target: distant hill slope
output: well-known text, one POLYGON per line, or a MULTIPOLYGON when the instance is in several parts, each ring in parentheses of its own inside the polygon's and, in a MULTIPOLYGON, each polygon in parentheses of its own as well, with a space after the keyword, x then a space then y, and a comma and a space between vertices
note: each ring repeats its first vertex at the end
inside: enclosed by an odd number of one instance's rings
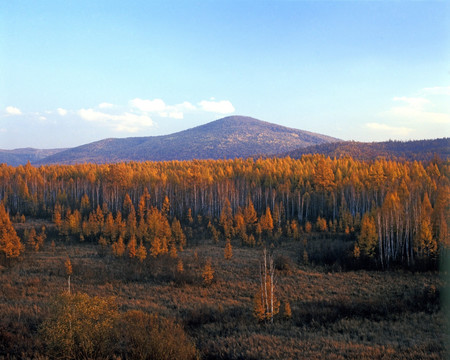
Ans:
POLYGON ((211 122, 207 124, 169 135, 149 137, 139 137, 119 139, 107 139, 73 148, 60 152, 38 161, 39 164, 70 164, 87 162, 102 163, 124 161, 152 161, 231 158, 278 154, 302 147, 331 142, 339 140, 334 138, 301 130, 289 128, 248 117, 238 116, 231 116, 211 122))
POLYGON ((0 150, 0 163, 7 163, 8 165, 15 166, 23 165, 30 161, 30 163, 34 163, 46 157, 53 155, 67 149, 45 149, 23 148, 18 149, 8 150, 0 150))
POLYGON ((337 157, 350 156, 358 160, 373 160, 382 157, 388 159, 418 161, 430 160, 436 155, 443 159, 447 159, 450 155, 450 138, 442 138, 433 140, 399 141, 377 142, 370 143, 349 141, 345 142, 339 142, 327 143, 301 148, 281 154, 281 156, 289 156, 293 158, 299 158, 303 155, 310 154, 322 154, 332 157, 337 157))

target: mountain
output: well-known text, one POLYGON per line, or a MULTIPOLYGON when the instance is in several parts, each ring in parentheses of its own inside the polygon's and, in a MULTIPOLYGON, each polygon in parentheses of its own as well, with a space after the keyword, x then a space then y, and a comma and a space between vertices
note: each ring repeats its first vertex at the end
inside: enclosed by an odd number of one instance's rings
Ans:
POLYGON ((25 165, 29 160, 31 164, 39 161, 49 156, 50 156, 67 149, 45 149, 23 148, 18 149, 10 150, 0 150, 0 163, 6 163, 9 165, 14 166, 25 165))
POLYGON ((127 161, 157 161, 203 159, 217 159, 278 154, 302 147, 337 141, 338 139, 327 136, 301 130, 289 128, 248 117, 238 116, 231 116, 214 121, 207 124, 165 136, 137 137, 118 139, 111 138, 102 140, 62 151, 37 161, 38 164, 70 164, 87 162, 100 163, 127 161))
POLYGON ((378 158, 382 158, 394 160, 425 161, 430 160, 437 156, 444 160, 450 158, 450 138, 441 138, 432 140, 398 141, 376 142, 371 143, 350 141, 342 142, 325 143, 296 149, 282 154, 279 156, 289 156, 293 158, 299 158, 303 155, 310 154, 323 154, 330 157, 337 157, 350 156, 358 160, 374 160, 378 158))

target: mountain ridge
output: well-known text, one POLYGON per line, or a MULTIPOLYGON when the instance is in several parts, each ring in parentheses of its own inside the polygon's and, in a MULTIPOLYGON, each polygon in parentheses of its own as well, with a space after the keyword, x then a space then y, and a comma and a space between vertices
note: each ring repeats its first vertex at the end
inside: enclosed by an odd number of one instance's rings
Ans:
POLYGON ((33 163, 56 153, 67 150, 67 148, 43 149, 38 149, 30 147, 20 148, 10 150, 6 150, 0 149, 0 163, 7 163, 8 165, 15 166, 23 165, 28 162, 33 163))
POLYGON ((229 116, 205 124, 168 135, 152 136, 147 137, 111 138, 101 140, 69 149, 39 160, 36 164, 69 164, 87 162, 102 163, 124 161, 159 161, 205 159, 216 159, 242 157, 247 157, 257 155, 275 155, 282 152, 293 150, 300 147, 328 142, 338 141, 338 139, 324 135, 297 129, 290 128, 249 117, 241 116, 229 116))
POLYGON ((360 160, 364 161, 371 160, 375 160, 378 158, 383 158, 390 160, 428 161, 437 156, 444 160, 450 158, 450 138, 433 139, 402 141, 367 142, 347 141, 341 141, 304 147, 278 155, 283 157, 288 156, 292 158, 301 158, 301 156, 311 154, 321 154, 326 156, 339 158, 340 157, 350 156, 356 160, 360 160))
POLYGON ((328 136, 275 124, 245 116, 230 116, 198 126, 167 135, 123 138, 107 138, 72 148, 50 149, 23 148, 10 150, 0 150, 0 162, 13 166, 25 165, 28 161, 34 165, 57 164, 71 164, 89 162, 100 163, 130 161, 158 161, 204 159, 212 159, 256 157, 267 157, 271 156, 299 158, 307 154, 321 154, 332 157, 350 156, 358 160, 373 160, 380 158, 395 160, 430 160, 437 156, 444 160, 450 157, 450 138, 423 140, 371 142, 344 141, 328 136))

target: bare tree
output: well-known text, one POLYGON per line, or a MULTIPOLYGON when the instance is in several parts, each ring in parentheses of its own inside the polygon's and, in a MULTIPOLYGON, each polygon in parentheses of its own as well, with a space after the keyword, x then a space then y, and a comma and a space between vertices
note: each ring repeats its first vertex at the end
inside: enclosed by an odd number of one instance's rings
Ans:
POLYGON ((280 303, 275 294, 276 289, 275 288, 276 283, 275 280, 275 270, 273 256, 267 252, 266 248, 264 248, 262 259, 260 263, 260 287, 255 296, 254 303, 254 315, 258 320, 273 323, 273 318, 279 311, 280 303))

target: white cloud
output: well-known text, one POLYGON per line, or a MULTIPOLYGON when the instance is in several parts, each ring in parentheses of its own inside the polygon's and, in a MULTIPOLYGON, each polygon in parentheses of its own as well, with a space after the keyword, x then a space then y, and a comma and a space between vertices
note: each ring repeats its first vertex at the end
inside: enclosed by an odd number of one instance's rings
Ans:
POLYGON ((113 108, 114 106, 114 104, 109 103, 105 102, 100 103, 98 106, 100 109, 104 109, 113 108))
POLYGON ((44 121, 48 119, 44 116, 39 116, 39 120, 44 121))
POLYGON ((163 112, 159 113, 159 117, 160 116, 164 118, 182 119, 184 118, 184 116, 183 112, 177 111, 172 111, 170 112, 163 112))
POLYGON ((394 96, 393 101, 398 101, 403 102, 407 104, 411 107, 415 109, 423 109, 427 104, 431 103, 429 99, 417 97, 408 97, 402 96, 404 97, 395 97, 394 96))
POLYGON ((136 110, 140 111, 144 113, 152 113, 164 118, 183 119, 184 117, 184 112, 189 111, 194 111, 198 109, 188 101, 175 105, 167 105, 164 101, 160 99, 149 100, 137 98, 130 101, 129 105, 136 110))
MULTIPOLYGON (((409 97, 403 96, 401 97, 394 97, 392 101, 403 103, 397 106, 393 106, 388 110, 380 113, 380 116, 394 121, 408 121, 409 123, 413 122, 416 124, 450 124, 450 113, 447 106, 423 97, 409 97)), ((435 89, 428 93, 431 94, 437 94, 438 92, 443 93, 445 88, 426 88, 429 89, 435 89)))
POLYGON ((403 107, 392 107, 389 111, 382 113, 382 117, 388 117, 406 120, 421 124, 432 124, 430 123, 439 124, 446 124, 450 125, 450 114, 438 112, 425 111, 421 109, 417 109, 410 107, 405 106, 403 107))
POLYGON ((99 112, 92 109, 79 109, 78 113, 84 120, 96 122, 102 121, 106 121, 108 119, 109 115, 104 113, 99 112))
POLYGON ((434 87, 424 88, 423 91, 424 93, 434 95, 446 95, 450 96, 450 86, 446 87, 434 87))
POLYGON ((164 101, 160 99, 149 100, 139 99, 141 98, 137 98, 135 99, 134 99, 129 102, 132 107, 136 108, 141 111, 146 112, 164 112, 166 109, 166 105, 164 101))
POLYGON ((226 114, 233 113, 235 110, 234 106, 232 105, 230 101, 226 100, 218 101, 210 101, 204 100, 200 102, 199 103, 200 108, 204 111, 217 113, 222 114, 226 114))
POLYGON ((135 132, 147 127, 154 125, 152 118, 155 116, 161 118, 184 119, 185 113, 203 111, 227 114, 235 111, 233 105, 228 100, 218 101, 213 100, 207 101, 201 101, 197 107, 188 101, 173 105, 168 105, 161 99, 146 99, 136 98, 129 101, 127 106, 120 111, 121 107, 105 102, 101 103, 95 108, 85 108, 81 109, 77 112, 80 117, 86 121, 100 123, 104 124, 113 128, 118 131, 135 132))
POLYGON ((58 114, 62 116, 68 115, 67 114, 67 110, 66 110, 62 108, 58 108, 57 111, 58 114))
POLYGON ((7 106, 9 107, 6 107, 6 112, 11 115, 21 115, 22 113, 20 109, 16 107, 11 106, 7 106))
POLYGON ((187 110, 192 110, 190 111, 196 110, 196 107, 194 105, 187 101, 184 102, 178 105, 176 105, 177 108, 181 108, 187 110))
POLYGON ((376 131, 385 132, 389 133, 389 135, 403 136, 407 136, 409 134, 413 131, 413 129, 405 127, 403 127, 393 126, 381 123, 377 123, 371 122, 373 123, 366 123, 366 127, 367 127, 372 130, 376 131))
POLYGON ((153 121, 149 116, 145 115, 140 115, 126 112, 122 114, 117 115, 109 114, 97 111, 93 109, 82 109, 78 111, 79 116, 86 121, 103 123, 110 126, 117 131, 132 132, 136 132, 144 128, 148 127, 153 126, 153 121))

